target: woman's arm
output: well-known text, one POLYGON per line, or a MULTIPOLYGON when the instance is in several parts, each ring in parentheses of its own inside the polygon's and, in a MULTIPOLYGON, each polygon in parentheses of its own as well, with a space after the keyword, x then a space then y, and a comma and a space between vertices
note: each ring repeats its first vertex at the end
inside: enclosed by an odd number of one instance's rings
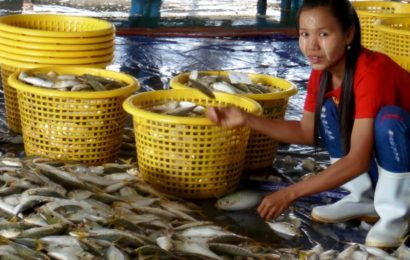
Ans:
POLYGON ((349 153, 320 173, 305 180, 301 181, 281 190, 271 194, 264 198, 257 210, 263 219, 273 219, 277 217, 293 203, 293 201, 299 198, 338 187, 341 185, 367 171, 369 167, 372 156, 373 146, 373 129, 374 119, 357 119, 354 124, 351 139, 351 149, 349 153))
POLYGON ((208 108, 207 114, 210 119, 222 126, 232 127, 245 125, 256 131, 266 135, 279 142, 295 144, 313 144, 314 113, 305 111, 301 121, 289 120, 274 120, 253 115, 235 107, 226 107, 224 108, 208 108))

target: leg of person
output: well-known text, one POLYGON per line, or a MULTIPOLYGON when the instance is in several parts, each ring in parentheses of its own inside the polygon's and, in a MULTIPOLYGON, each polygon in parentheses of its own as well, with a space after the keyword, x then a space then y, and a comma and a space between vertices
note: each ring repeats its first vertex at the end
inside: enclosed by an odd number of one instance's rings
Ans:
POLYGON ((397 247, 408 230, 410 211, 410 114, 398 107, 388 106, 381 109, 375 121, 375 144, 376 156, 379 172, 379 179, 376 186, 374 204, 380 219, 372 228, 369 232, 366 238, 366 245, 377 247, 397 247))
MULTIPOLYGON (((343 185, 341 187, 350 192, 350 193, 335 203, 328 205, 315 207, 312 211, 312 219, 318 222, 329 223, 336 223, 346 221, 352 219, 358 219, 375 222, 378 218, 377 214, 374 208, 373 199, 374 192, 371 179, 368 173, 366 172, 351 180, 343 185)), ((320 134, 327 149, 330 155, 330 159, 331 163, 334 163, 341 158, 343 154, 339 128, 338 113, 336 105, 332 99, 327 99, 324 104, 321 115, 320 134)))

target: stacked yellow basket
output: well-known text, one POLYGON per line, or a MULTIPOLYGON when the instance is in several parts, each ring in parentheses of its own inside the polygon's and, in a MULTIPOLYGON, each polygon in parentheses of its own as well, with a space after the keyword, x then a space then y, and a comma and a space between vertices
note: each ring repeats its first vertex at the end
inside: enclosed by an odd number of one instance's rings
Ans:
POLYGON ((166 106, 171 102, 191 102, 202 107, 234 105, 252 113, 261 114, 261 108, 258 103, 248 98, 222 93, 216 93, 215 98, 210 98, 195 90, 189 89, 152 91, 142 93, 129 97, 124 103, 124 109, 133 115, 135 137, 136 141, 139 170, 145 180, 161 191, 186 198, 201 198, 220 197, 233 191, 237 188, 243 167, 245 153, 250 131, 248 127, 226 128, 217 126, 204 115, 200 117, 192 117, 162 114, 150 110, 154 105, 166 106))
POLYGON ((94 18, 46 14, 19 14, 0 17, 0 59, 3 89, 4 88, 7 121, 10 129, 15 132, 21 133, 21 125, 16 91, 8 85, 7 80, 10 75, 16 71, 44 66, 54 66, 58 65, 77 66, 104 68, 112 62, 114 50, 115 29, 113 25, 106 21, 94 18))
MULTIPOLYGON (((284 79, 265 75, 251 73, 247 74, 253 83, 259 83, 280 89, 280 91, 276 92, 260 94, 239 94, 242 96, 253 99, 259 103, 263 109, 262 116, 273 119, 283 119, 286 113, 289 97, 297 93, 297 89, 294 84, 284 79)), ((277 150, 278 142, 265 135, 260 134, 255 131, 251 131, 245 157, 244 169, 255 169, 268 167, 272 166, 277 150)), ((187 88, 189 73, 183 73, 173 78, 170 83, 171 87, 176 89, 187 88)), ((229 72, 225 71, 201 71, 200 74, 205 75, 222 76, 227 77, 229 72)))
POLYGON ((410 72, 410 16, 405 18, 395 18, 385 19, 381 20, 379 24, 375 25, 377 30, 380 35, 380 50, 388 55, 405 69, 410 72))
POLYGON ((378 23, 380 19, 383 19, 399 17, 410 17, 410 4, 402 3, 398 2, 378 1, 357 1, 352 3, 358 15, 360 21, 362 36, 362 45, 367 48, 374 50, 379 50, 379 36, 378 32, 375 27, 375 23, 378 23))

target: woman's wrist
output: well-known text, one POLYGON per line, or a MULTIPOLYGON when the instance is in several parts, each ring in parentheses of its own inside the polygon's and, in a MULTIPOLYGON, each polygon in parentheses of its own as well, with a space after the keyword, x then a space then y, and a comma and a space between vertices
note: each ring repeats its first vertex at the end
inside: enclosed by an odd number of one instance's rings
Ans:
POLYGON ((285 188, 285 189, 289 196, 291 200, 294 200, 292 201, 299 199, 301 196, 302 198, 301 190, 302 189, 298 188, 296 184, 292 184, 294 185, 291 185, 285 188))
POLYGON ((247 112, 244 112, 242 118, 243 116, 243 126, 244 126, 252 128, 252 127, 254 124, 252 123, 254 116, 251 114, 247 112))

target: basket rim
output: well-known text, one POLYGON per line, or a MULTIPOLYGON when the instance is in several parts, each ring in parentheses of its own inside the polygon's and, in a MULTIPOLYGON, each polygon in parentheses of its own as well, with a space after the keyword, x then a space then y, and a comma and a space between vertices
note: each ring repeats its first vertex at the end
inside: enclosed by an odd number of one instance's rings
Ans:
POLYGON ((112 33, 95 37, 79 37, 75 38, 71 37, 70 38, 54 37, 39 37, 23 35, 15 34, 8 32, 0 30, 0 36, 10 40, 14 40, 22 42, 32 43, 36 43, 43 44, 41 43, 54 44, 70 44, 74 45, 89 44, 103 43, 111 41, 114 41, 115 33, 112 33))
POLYGON ((19 41, 13 39, 9 39, 0 37, 0 44, 14 47, 23 48, 29 50, 39 50, 46 51, 48 50, 55 51, 57 48, 62 51, 81 51, 96 50, 114 47, 114 41, 109 41, 100 43, 82 44, 61 44, 56 42, 52 43, 38 43, 19 41))
POLYGON ((46 57, 32 56, 22 55, 6 52, 0 50, 0 56, 7 59, 21 61, 29 63, 45 64, 64 65, 77 65, 95 63, 100 63, 112 61, 114 57, 114 52, 107 55, 88 57, 64 58, 63 57, 55 58, 46 57))
MULTIPOLYGON (((192 89, 167 89, 165 90, 159 90, 143 92, 138 93, 129 97, 124 101, 123 106, 124 110, 133 116, 138 116, 139 118, 155 120, 160 120, 163 122, 177 124, 189 124, 205 126, 216 126, 216 124, 212 121, 206 117, 200 118, 189 117, 185 117, 169 115, 165 115, 149 111, 136 107, 134 104, 135 99, 143 98, 150 95, 156 95, 165 96, 171 98, 179 98, 181 93, 188 93, 190 97, 205 99, 211 99, 202 93, 196 90, 192 89)), ((256 115, 262 115, 262 109, 261 105, 257 102, 247 97, 239 97, 241 105, 245 103, 254 107, 250 112, 256 115)), ((217 92, 213 94, 215 94, 216 98, 226 98, 230 100, 234 100, 239 104, 238 96, 226 93, 217 92)))
MULTIPOLYGON (((21 68, 26 69, 32 69, 42 67, 47 67, 64 66, 68 67, 73 66, 78 67, 79 65, 77 64, 67 65, 63 65, 43 64, 37 64, 24 62, 5 58, 4 57, 0 57, 0 67, 4 66, 2 65, 9 66, 21 69, 21 68)), ((81 67, 94 67, 103 68, 111 64, 111 60, 110 62, 92 63, 85 64, 81 64, 81 67)))
POLYGON ((399 7, 410 8, 407 3, 396 2, 386 1, 355 1, 351 2, 352 7, 356 8, 357 7, 399 7))
POLYGON ((9 53, 19 55, 32 56, 40 58, 88 58, 101 56, 105 56, 114 52, 114 46, 108 48, 95 50, 76 51, 72 51, 40 50, 36 50, 4 45, 0 43, 0 49, 9 53))
POLYGON ((109 22, 101 19, 94 18, 81 16, 77 16, 58 14, 13 14, 0 17, 0 31, 5 31, 13 33, 13 34, 28 35, 47 38, 54 37, 70 38, 77 37, 92 37, 104 35, 115 32, 115 26, 109 22), (94 24, 101 24, 101 29, 81 32, 61 32, 49 31, 34 29, 23 28, 7 24, 7 23, 17 19, 18 20, 25 20, 34 19, 52 21, 52 20, 67 21, 79 21, 88 22, 94 24))
POLYGON ((405 35, 410 35, 410 18, 408 17, 395 17, 393 18, 381 19, 374 23, 374 27, 379 30, 383 32, 394 33, 394 34, 405 35), (409 25, 409 29, 408 30, 398 29, 390 26, 388 25, 393 25, 398 23, 402 23, 405 19, 407 25, 409 25))
POLYGON ((47 67, 41 67, 25 70, 22 71, 29 72, 47 72, 52 70, 58 73, 71 74, 79 75, 84 73, 106 77, 112 79, 119 79, 124 81, 129 84, 124 87, 112 90, 102 91, 75 91, 73 92, 50 89, 29 85, 24 83, 17 79, 21 71, 17 71, 10 75, 8 79, 8 83, 10 86, 18 91, 32 93, 45 96, 67 98, 90 99, 107 98, 117 96, 127 95, 140 89, 140 85, 137 79, 134 77, 125 73, 119 72, 96 68, 83 67, 55 66, 51 66, 47 67))
MULTIPOLYGON (((273 80, 278 81, 285 84, 289 84, 289 86, 286 90, 279 92, 273 93, 255 94, 251 93, 243 94, 236 94, 234 95, 244 96, 256 100, 271 100, 287 98, 294 95, 298 93, 298 89, 294 83, 285 79, 264 74, 252 73, 246 73, 253 79, 261 78, 265 78, 269 80, 273 80)), ((185 72, 179 74, 171 79, 170 84, 171 88, 177 87, 175 88, 189 88, 180 82, 180 79, 189 75, 190 72, 185 72)), ((219 75, 221 74, 226 76, 229 72, 236 72, 234 71, 229 71, 207 70, 198 72, 213 75, 219 75)))

